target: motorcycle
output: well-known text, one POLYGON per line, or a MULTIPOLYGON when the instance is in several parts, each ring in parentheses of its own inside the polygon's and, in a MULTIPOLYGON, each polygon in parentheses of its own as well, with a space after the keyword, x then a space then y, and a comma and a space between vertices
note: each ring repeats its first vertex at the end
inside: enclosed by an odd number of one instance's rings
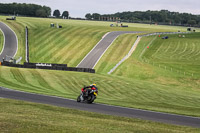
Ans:
POLYGON ((97 90, 87 89, 83 90, 85 91, 81 91, 81 93, 77 98, 77 102, 82 102, 93 103, 96 98, 97 98, 98 92, 97 90))

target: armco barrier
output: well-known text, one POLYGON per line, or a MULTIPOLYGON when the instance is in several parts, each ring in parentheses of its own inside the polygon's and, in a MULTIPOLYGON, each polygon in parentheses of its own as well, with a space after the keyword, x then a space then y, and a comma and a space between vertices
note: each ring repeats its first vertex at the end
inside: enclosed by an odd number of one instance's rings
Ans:
POLYGON ((67 71, 71 71, 84 72, 95 73, 95 69, 85 68, 77 68, 71 67, 67 67, 67 71))
POLYGON ((86 68, 79 68, 71 67, 67 67, 67 64, 58 64, 42 63, 28 63, 24 62, 24 65, 18 64, 14 64, 10 62, 4 61, 5 62, 1 62, 2 66, 16 67, 21 68, 25 68, 40 69, 44 69, 55 70, 70 71, 85 72, 91 73, 95 73, 95 70, 94 69, 86 68))
POLYGON ((0 63, 2 64, 2 66, 16 67, 20 68, 24 68, 24 65, 19 64, 15 64, 5 61, 0 63))

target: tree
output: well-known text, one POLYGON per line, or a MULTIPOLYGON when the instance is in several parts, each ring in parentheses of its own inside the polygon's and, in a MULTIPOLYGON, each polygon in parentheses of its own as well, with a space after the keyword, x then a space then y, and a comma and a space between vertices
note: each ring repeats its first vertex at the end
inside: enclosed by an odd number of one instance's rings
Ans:
POLYGON ((92 19, 92 15, 89 13, 88 12, 85 16, 86 19, 91 20, 92 19))
POLYGON ((38 9, 36 12, 36 17, 47 17, 47 14, 45 10, 43 9, 38 9))
POLYGON ((62 14, 62 17, 69 18, 69 12, 68 11, 64 11, 62 14))
POLYGON ((93 13, 92 16, 92 17, 94 20, 98 20, 100 16, 101 15, 97 13, 93 13))
POLYGON ((60 16, 60 11, 58 9, 54 11, 53 16, 57 17, 58 19, 60 16))
POLYGON ((44 6, 43 7, 40 5, 32 4, 28 4, 22 3, 24 4, 19 3, 3 4, 0 3, 0 13, 4 14, 8 14, 12 15, 11 14, 15 15, 17 14, 25 16, 38 17, 48 17, 51 13, 51 9, 50 7, 44 6))
POLYGON ((189 20, 188 23, 189 25, 194 26, 196 23, 196 21, 194 20, 189 20))
POLYGON ((51 8, 46 6, 43 6, 44 11, 45 10, 47 17, 51 15, 51 8))

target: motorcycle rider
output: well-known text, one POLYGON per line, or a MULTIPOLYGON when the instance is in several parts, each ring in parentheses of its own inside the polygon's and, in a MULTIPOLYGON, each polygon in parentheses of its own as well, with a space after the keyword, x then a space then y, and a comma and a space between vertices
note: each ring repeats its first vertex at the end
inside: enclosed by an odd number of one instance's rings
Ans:
POLYGON ((81 89, 82 93, 83 91, 84 96, 86 96, 87 97, 91 90, 95 90, 98 91, 98 88, 96 87, 96 83, 94 83, 89 86, 87 86, 81 89), (92 89, 87 89, 90 88, 92 89))

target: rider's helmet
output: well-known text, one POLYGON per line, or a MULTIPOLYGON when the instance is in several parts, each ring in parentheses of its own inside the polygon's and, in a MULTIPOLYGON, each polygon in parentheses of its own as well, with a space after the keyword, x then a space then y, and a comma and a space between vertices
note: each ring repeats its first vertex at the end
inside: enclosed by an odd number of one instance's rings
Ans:
POLYGON ((96 86, 96 83, 91 84, 94 86, 96 86))

